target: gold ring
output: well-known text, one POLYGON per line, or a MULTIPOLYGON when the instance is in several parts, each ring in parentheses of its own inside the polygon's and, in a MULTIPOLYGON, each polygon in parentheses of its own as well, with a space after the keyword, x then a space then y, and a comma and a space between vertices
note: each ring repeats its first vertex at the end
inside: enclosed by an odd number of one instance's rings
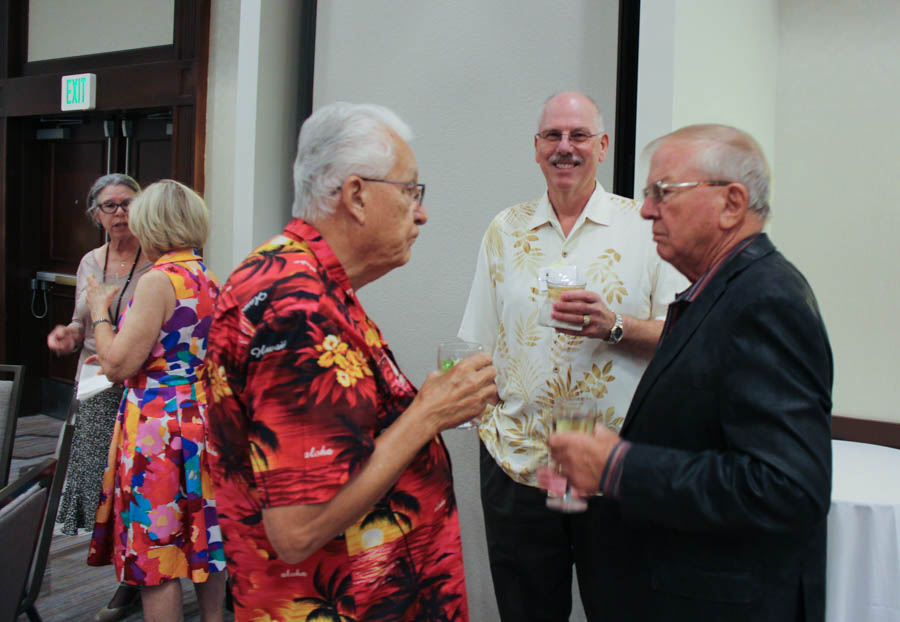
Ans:
POLYGON ((587 327, 590 323, 590 315, 586 314, 583 317, 583 327, 587 327))

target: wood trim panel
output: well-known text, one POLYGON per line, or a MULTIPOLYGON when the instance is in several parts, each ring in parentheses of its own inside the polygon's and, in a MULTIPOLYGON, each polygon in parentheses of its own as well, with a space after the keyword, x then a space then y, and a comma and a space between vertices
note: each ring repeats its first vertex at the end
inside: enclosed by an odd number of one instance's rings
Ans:
POLYGON ((198 50, 199 41, 195 30, 202 19, 203 5, 205 5, 206 13, 209 13, 209 0, 176 0, 174 10, 174 24, 175 28, 173 36, 175 54, 177 58, 194 58, 198 50))
MULTIPOLYGON (((192 61, 186 60, 97 69, 97 110, 114 110, 192 104, 194 96, 194 80, 192 61)), ((0 115, 9 117, 60 114, 60 103, 61 73, 8 79, 0 82, 0 115)))
MULTIPOLYGON (((4 327, 0 332, 0 363, 8 361, 7 354, 6 340, 2 334, 8 324, 7 310, 6 259, 8 250, 7 237, 6 200, 7 191, 6 174, 6 168, 4 164, 0 169, 0 255, 3 265, 0 269, 0 327, 4 327)), ((5 164, 7 159, 7 119, 0 117, 0 163, 5 164)))
POLYGON ((194 152, 195 112, 194 106, 173 106, 173 133, 172 137, 173 147, 172 178, 193 188, 195 184, 193 163, 196 155, 194 152))
MULTIPOLYGON (((8 120, 0 115, 0 264, 0 325, 0 362, 8 362, 8 351, 6 335, 6 328, 9 324, 7 300, 7 291, 8 249, 7 212, 6 208, 8 191, 7 180, 7 146, 8 120)), ((0 103, 5 95, 4 79, 9 75, 9 69, 16 57, 16 50, 20 49, 19 40, 21 30, 18 26, 14 28, 12 24, 18 24, 17 11, 21 11, 21 5, 17 3, 12 7, 9 0, 0 0, 0 103)))
POLYGON ((633 197, 634 188, 637 97, 640 14, 640 0, 620 0, 618 22, 618 48, 616 94, 616 113, 613 182, 613 193, 627 197, 633 197))
POLYGON ((210 26, 211 5, 208 0, 202 0, 195 3, 195 7, 191 31, 194 35, 192 43, 191 55, 194 60, 194 85, 193 156, 192 188, 203 197, 205 188, 206 107, 207 103, 210 26))
POLYGON ((11 45, 9 44, 11 31, 10 25, 11 13, 8 0, 0 0, 0 80, 4 79, 8 76, 9 70, 9 62, 11 45))
POLYGON ((842 416, 832 416, 832 439, 867 443, 881 445, 900 449, 900 423, 880 421, 842 416))
POLYGON ((24 55, 27 51, 28 13, 28 3, 23 1, 2 0, 0 4, 0 11, 2 23, 0 27, 0 42, 6 42, 0 45, 0 78, 16 75, 24 63, 24 55))
POLYGON ((317 0, 305 0, 301 7, 299 34, 300 40, 298 80, 298 115, 296 132, 298 132, 303 123, 313 113, 313 98, 317 9, 317 0))
POLYGON ((100 69, 118 66, 141 64, 175 59, 174 45, 157 46, 128 50, 54 59, 24 63, 21 73, 16 75, 29 76, 56 73, 63 75, 73 73, 95 72, 100 69))

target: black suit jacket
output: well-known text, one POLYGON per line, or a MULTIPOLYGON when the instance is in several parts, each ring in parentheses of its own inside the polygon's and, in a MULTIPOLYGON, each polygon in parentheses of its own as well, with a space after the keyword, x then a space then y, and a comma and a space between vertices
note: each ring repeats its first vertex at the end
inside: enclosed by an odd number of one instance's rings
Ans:
POLYGON ((831 469, 830 411, 833 367, 830 346, 814 296, 803 275, 778 252, 766 236, 762 235, 720 267, 696 299, 681 314, 661 343, 638 386, 622 429, 622 436, 634 444, 625 459, 620 486, 622 526, 630 552, 636 608, 632 619, 728 621, 824 620, 826 517, 830 503, 831 469))

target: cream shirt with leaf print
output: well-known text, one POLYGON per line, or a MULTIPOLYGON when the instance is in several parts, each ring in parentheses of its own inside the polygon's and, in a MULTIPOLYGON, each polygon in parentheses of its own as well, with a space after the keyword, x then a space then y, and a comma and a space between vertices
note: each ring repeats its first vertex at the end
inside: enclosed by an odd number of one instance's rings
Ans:
POLYGON ((659 258, 652 238, 651 223, 639 217, 640 202, 608 193, 599 184, 566 239, 546 194, 539 199, 507 208, 494 218, 483 239, 469 297, 459 333, 459 338, 480 343, 493 355, 500 401, 485 411, 479 423, 479 436, 494 459, 514 481, 537 487, 536 468, 548 458, 546 439, 551 428, 550 407, 559 397, 585 395, 594 399, 598 421, 618 431, 638 382, 650 359, 597 339, 569 336, 537 323, 545 295, 537 277, 542 267, 577 264, 587 277, 587 289, 600 293, 611 310, 640 319, 664 319, 668 305, 679 291, 688 287, 688 281, 669 264, 659 258))

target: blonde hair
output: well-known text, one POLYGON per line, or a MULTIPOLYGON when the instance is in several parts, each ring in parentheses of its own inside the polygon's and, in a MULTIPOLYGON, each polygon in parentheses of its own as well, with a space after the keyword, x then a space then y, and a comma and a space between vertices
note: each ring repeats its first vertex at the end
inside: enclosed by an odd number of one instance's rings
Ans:
POLYGON ((208 210, 202 198, 190 188, 174 180, 164 179, 150 185, 130 204, 129 215, 129 227, 144 248, 162 254, 173 250, 198 249, 204 245, 208 237, 210 228, 208 210))

